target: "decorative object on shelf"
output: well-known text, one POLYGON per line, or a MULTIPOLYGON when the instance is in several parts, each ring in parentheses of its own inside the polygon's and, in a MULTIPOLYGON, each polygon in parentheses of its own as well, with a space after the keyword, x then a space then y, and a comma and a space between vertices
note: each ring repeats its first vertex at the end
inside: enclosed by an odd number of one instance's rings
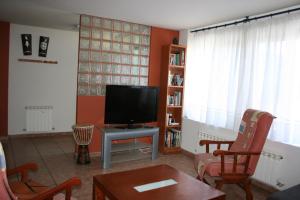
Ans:
POLYGON ((23 53, 24 56, 32 55, 32 38, 31 34, 21 34, 22 43, 23 53))
POLYGON ((151 28, 149 26, 122 21, 85 15, 81 15, 80 20, 80 30, 78 80, 78 96, 102 96, 106 94, 105 86, 110 84, 117 85, 139 85, 144 86, 148 85, 149 60, 151 28))
POLYGON ((173 38, 172 43, 176 45, 180 44, 179 43, 178 38, 174 37, 176 38, 173 38))
POLYGON ((28 62, 37 63, 52 64, 58 64, 58 61, 45 60, 31 59, 18 59, 18 61, 23 62, 28 62))
POLYGON ((39 44, 39 54, 37 54, 41 57, 45 57, 47 56, 47 52, 49 43, 49 37, 41 36, 40 35, 39 44))

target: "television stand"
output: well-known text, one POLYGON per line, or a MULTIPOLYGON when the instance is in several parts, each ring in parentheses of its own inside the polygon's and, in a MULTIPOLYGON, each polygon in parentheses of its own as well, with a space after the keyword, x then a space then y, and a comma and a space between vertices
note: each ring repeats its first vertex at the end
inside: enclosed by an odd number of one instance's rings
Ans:
POLYGON ((143 128, 144 126, 140 124, 128 124, 126 125, 121 126, 117 126, 114 128, 123 129, 134 129, 143 128))
POLYGON ((152 154, 151 156, 152 160, 156 159, 158 154, 158 146, 159 134, 159 130, 158 126, 153 128, 145 128, 127 129, 109 128, 105 128, 101 129, 102 135, 102 143, 101 160, 102 168, 105 169, 110 168, 111 163, 112 141, 114 140, 118 140, 136 138, 143 137, 152 136, 152 154))

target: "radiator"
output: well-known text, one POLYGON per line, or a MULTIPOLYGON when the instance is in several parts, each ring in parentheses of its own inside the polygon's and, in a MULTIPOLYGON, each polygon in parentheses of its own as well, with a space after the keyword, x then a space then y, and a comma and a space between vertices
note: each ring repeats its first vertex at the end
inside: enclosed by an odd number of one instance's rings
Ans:
MULTIPOLYGON (((264 151, 262 151, 256 168, 255 173, 252 177, 252 178, 271 186, 272 186, 279 189, 279 188, 284 186, 284 184, 281 180, 279 172, 283 163, 284 159, 282 155, 279 155, 275 153, 264 151)), ((208 134, 203 132, 199 132, 198 137, 199 137, 199 141, 202 140, 213 140, 222 141, 226 140, 226 139, 216 136, 208 134)), ((200 147, 199 145, 199 148, 197 152, 202 153, 206 152, 205 151, 205 147, 200 147)), ((225 145, 221 145, 223 150, 227 150, 229 146, 225 145)), ((212 151, 211 152, 217 148, 216 145, 211 145, 212 147, 210 151, 212 151)))
POLYGON ((24 131, 29 132, 45 132, 53 130, 53 121, 52 116, 53 106, 27 106, 25 107, 26 117, 26 127, 24 130, 24 131))

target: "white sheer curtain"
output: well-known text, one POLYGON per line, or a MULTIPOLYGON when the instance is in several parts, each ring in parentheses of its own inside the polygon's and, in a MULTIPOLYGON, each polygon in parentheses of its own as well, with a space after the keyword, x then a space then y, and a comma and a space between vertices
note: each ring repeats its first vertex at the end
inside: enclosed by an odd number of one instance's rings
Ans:
POLYGON ((234 129, 238 126, 241 117, 244 111, 248 108, 253 108, 268 111, 277 117, 268 138, 285 143, 300 146, 300 13, 295 14, 289 14, 243 24, 191 34, 188 39, 187 62, 184 109, 184 113, 187 118, 202 122, 216 126, 234 129))

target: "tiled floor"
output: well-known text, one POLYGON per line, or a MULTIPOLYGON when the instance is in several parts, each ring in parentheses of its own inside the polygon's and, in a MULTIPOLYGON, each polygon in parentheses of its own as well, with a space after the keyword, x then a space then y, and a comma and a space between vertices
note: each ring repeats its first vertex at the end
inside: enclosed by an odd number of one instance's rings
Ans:
MULTIPOLYGON (((74 146, 72 135, 55 136, 47 136, 39 137, 21 138, 19 137, 11 138, 3 144, 5 150, 8 168, 12 168, 21 164, 29 162, 36 162, 39 166, 39 171, 31 174, 31 177, 48 186, 54 186, 73 176, 79 177, 82 181, 81 187, 73 190, 73 195, 80 200, 92 200, 92 178, 94 175, 112 172, 121 171, 148 166, 160 164, 167 164, 194 177, 196 176, 193 166, 193 159, 181 154, 171 155, 159 155, 158 159, 154 160, 146 159, 120 163, 113 164, 111 169, 103 170, 100 166, 100 157, 93 157, 92 162, 88 165, 77 165, 73 156, 74 146)), ((222 190, 226 193, 226 199, 231 200, 246 199, 243 190, 234 185, 225 185, 222 190)), ((254 199, 265 199, 269 194, 269 192, 257 187, 253 186, 254 199)))

